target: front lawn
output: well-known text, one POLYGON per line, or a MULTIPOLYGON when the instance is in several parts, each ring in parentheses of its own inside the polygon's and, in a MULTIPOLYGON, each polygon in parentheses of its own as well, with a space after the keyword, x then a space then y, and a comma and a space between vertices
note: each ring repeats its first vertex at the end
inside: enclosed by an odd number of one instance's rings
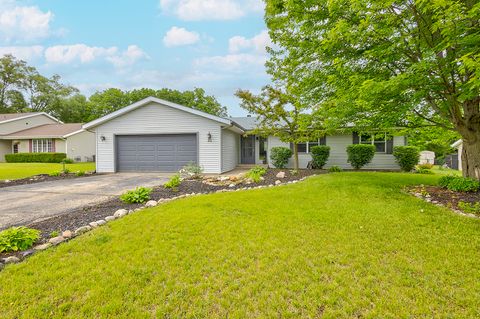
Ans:
POLYGON ((0 274, 0 310, 2 318, 75 318, 98 317, 125 318, 392 318, 442 317, 447 318, 474 318, 480 316, 480 273, 478 265, 480 258, 480 221, 460 216, 401 192, 404 185, 435 183, 438 177, 431 175, 392 173, 345 173, 320 175, 301 183, 273 188, 191 197, 132 214, 48 251, 37 254, 18 265, 7 266, 0 274))
MULTIPOLYGON (((62 170, 63 168, 62 164, 54 163, 0 163, 0 180, 11 180, 24 178, 40 174, 48 174, 62 170)), ((80 171, 95 171, 95 163, 75 163, 73 164, 66 164, 66 168, 68 168, 71 172, 80 171)))

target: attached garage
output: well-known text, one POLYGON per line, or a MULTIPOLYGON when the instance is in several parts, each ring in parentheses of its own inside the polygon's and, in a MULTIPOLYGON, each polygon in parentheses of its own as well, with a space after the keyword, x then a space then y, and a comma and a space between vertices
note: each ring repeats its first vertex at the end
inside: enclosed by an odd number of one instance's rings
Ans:
POLYGON ((136 171, 154 171, 173 172, 177 171, 190 162, 198 163, 197 138, 196 134, 164 134, 160 135, 136 135, 116 136, 117 152, 117 171, 121 172, 136 171))
POLYGON ((241 135, 245 133, 242 127, 229 119, 220 117, 167 101, 151 97, 145 99, 84 125, 84 129, 95 133, 96 139, 96 168, 98 173, 119 172, 172 172, 177 171, 190 162, 196 163, 203 168, 204 173, 221 173, 234 169, 238 163, 239 155, 239 142, 241 135))

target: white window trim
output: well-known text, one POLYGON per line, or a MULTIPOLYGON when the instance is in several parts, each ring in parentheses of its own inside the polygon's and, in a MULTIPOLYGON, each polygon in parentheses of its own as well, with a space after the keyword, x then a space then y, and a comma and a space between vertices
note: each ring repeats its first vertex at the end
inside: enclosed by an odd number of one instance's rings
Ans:
MULTIPOLYGON (((377 153, 386 154, 387 152, 387 134, 385 131, 384 136, 384 151, 377 151, 375 148, 375 152, 377 153)), ((378 133, 364 133, 371 136, 371 145, 375 145, 375 135, 378 135, 378 133)), ((362 134, 359 134, 359 144, 369 144, 367 143, 362 143, 362 134)))
POLYGON ((53 140, 51 139, 33 139, 32 142, 32 153, 46 153, 53 152, 53 140))
MULTIPOLYGON (((310 154, 310 143, 315 141, 309 141, 305 142, 299 143, 296 145, 301 144, 306 144, 306 151, 304 152, 298 152, 301 154, 310 154)), ((317 141, 317 145, 313 145, 316 146, 321 145, 320 143, 321 139, 320 137, 317 141)))

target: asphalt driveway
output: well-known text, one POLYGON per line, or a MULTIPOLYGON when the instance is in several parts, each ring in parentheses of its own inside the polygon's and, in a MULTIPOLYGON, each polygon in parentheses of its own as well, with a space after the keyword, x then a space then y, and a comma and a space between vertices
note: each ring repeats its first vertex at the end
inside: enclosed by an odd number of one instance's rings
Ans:
POLYGON ((167 173, 119 173, 113 174, 97 175, 73 179, 62 180, 25 185, 0 188, 0 229, 5 228, 11 225, 24 224, 68 212, 74 209, 94 203, 103 201, 113 196, 117 196, 127 190, 132 189, 138 186, 155 186, 160 185, 167 181, 170 175, 167 173))

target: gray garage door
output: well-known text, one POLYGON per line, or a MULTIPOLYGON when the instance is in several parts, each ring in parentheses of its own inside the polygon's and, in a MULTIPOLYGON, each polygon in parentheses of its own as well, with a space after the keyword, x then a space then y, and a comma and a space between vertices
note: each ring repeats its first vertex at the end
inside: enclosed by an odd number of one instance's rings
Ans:
POLYGON ((117 146, 116 150, 117 154, 117 171, 161 171, 170 172, 177 171, 190 162, 197 163, 197 138, 195 134, 171 134, 167 135, 143 135, 121 136, 116 136, 117 146))

